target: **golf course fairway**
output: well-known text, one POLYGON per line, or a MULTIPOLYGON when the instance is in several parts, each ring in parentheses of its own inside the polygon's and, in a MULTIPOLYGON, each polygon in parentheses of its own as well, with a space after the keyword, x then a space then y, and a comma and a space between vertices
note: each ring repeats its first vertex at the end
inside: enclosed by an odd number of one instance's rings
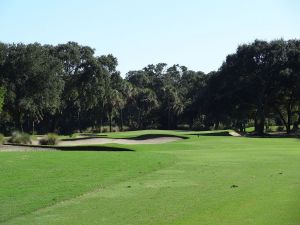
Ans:
POLYGON ((146 130, 107 134, 111 138, 129 138, 142 135, 165 134, 184 137, 184 139, 162 144, 138 145, 106 144, 112 151, 101 151, 101 146, 89 146, 88 151, 83 145, 72 151, 32 151, 0 152, 0 224, 34 224, 53 225, 70 224, 137 225, 149 224, 162 225, 170 224, 199 225, 300 225, 300 140, 293 138, 251 138, 227 136, 225 132, 162 131, 158 130, 146 130), (118 148, 125 149, 129 151, 118 151, 118 148))

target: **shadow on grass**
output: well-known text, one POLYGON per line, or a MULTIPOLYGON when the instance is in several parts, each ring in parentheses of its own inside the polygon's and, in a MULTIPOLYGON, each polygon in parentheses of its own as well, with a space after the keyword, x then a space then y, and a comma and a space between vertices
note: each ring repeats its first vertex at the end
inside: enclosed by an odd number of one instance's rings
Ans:
POLYGON ((3 146, 13 146, 30 148, 35 149, 55 150, 66 151, 97 151, 116 152, 133 152, 136 151, 128 148, 120 147, 116 147, 99 145, 95 145, 75 146, 59 146, 39 145, 35 145, 15 144, 6 144, 3 146))
POLYGON ((184 139, 188 139, 188 137, 174 135, 162 134, 146 134, 138 136, 134 137, 120 138, 117 139, 122 139, 137 140, 144 140, 156 138, 167 137, 174 137, 184 139))
MULTIPOLYGON (((122 137, 118 138, 110 137, 110 139, 117 139, 134 140, 145 140, 157 138, 166 137, 174 137, 184 139, 188 139, 188 137, 174 135, 162 134, 143 134, 145 135, 141 135, 133 137, 122 137)), ((72 138, 67 138, 61 139, 61 141, 68 142, 76 141, 81 140, 86 140, 98 138, 100 139, 103 138, 108 138, 107 135, 91 135, 86 137, 72 138)))
MULTIPOLYGON (((292 134, 278 133, 267 133, 263 135, 258 135, 253 132, 254 133, 242 134, 243 137, 254 138, 298 138, 300 137, 296 134, 292 134)), ((200 136, 233 136, 227 131, 222 131, 218 132, 202 133, 197 133, 189 134, 187 135, 200 136)))
POLYGON ((61 151, 101 151, 118 152, 133 152, 134 150, 127 148, 120 147, 102 146, 54 146, 56 147, 52 147, 61 151))
POLYGON ((253 132, 252 133, 248 133, 244 135, 245 137, 252 138, 299 138, 299 135, 294 133, 289 134, 283 133, 266 133, 262 135, 259 135, 253 132))
POLYGON ((218 132, 202 133, 198 133, 189 134, 187 135, 199 136, 197 137, 202 136, 231 136, 228 131, 223 131, 222 132, 218 132))

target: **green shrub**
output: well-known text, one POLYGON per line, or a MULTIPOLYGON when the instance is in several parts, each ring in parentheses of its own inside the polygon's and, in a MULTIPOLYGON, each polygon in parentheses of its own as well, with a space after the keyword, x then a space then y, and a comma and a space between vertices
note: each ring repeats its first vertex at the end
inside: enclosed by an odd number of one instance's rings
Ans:
POLYGON ((57 145, 59 141, 59 136, 57 134, 53 133, 48 133, 47 136, 39 140, 39 144, 42 145, 57 145))
POLYGON ((204 126, 205 116, 203 115, 199 116, 193 121, 192 127, 192 130, 205 130, 205 124, 204 126))
POLYGON ((11 137, 8 140, 9 143, 20 144, 32 144, 31 137, 28 133, 15 131, 16 132, 13 132, 11 137))
MULTIPOLYGON (((101 132, 99 133, 105 133, 110 132, 110 127, 108 126, 102 126, 101 132)), ((111 132, 119 132, 120 130, 121 129, 117 126, 112 126, 112 128, 111 132)))
POLYGON ((4 135, 0 133, 0 145, 4 143, 4 135))
POLYGON ((71 138, 77 138, 78 137, 78 133, 73 133, 68 136, 71 138))
POLYGON ((277 132, 278 130, 280 132, 285 130, 283 126, 278 126, 277 128, 277 132))
POLYGON ((272 132, 272 127, 267 127, 266 130, 266 132, 272 132))

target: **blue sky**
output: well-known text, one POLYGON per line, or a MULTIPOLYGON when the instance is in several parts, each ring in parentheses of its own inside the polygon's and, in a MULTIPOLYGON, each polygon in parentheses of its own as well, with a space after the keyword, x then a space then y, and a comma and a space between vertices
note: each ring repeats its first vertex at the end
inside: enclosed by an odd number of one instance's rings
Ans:
POLYGON ((147 65, 162 62, 184 65, 191 69, 207 72, 218 69, 227 54, 234 52, 239 44, 250 42, 257 38, 267 40, 282 38, 287 39, 300 38, 300 1, 294 0, 212 0, 208 1, 194 0, 139 0, 97 0, 72 1, 62 0, 0 0, 0 41, 9 43, 16 42, 21 42, 25 43, 38 42, 45 44, 55 44, 73 41, 96 48, 96 55, 111 53, 117 57, 119 62, 119 69, 123 76, 130 70, 140 69, 147 65))

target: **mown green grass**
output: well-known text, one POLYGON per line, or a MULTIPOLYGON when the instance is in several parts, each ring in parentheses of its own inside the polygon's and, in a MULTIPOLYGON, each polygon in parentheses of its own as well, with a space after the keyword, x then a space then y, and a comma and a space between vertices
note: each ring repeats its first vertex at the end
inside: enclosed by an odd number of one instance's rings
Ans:
POLYGON ((3 224, 121 224, 158 224, 251 225, 300 225, 300 141, 292 138, 246 138, 222 136, 212 136, 190 135, 198 132, 162 131, 140 131, 108 134, 112 137, 132 137, 145 134, 162 134, 183 135, 190 138, 188 139, 166 144, 154 145, 136 145, 126 146, 136 151, 131 152, 13 152, 0 154, 0 215, 3 224))

